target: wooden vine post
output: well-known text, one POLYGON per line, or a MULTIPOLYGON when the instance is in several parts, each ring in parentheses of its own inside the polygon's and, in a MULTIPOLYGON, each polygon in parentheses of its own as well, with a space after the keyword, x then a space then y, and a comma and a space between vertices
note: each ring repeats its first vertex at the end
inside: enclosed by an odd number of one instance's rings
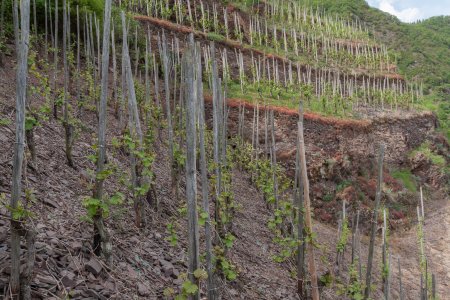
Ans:
POLYGON ((309 183, 308 179, 306 162, 305 149, 303 126, 303 115, 301 110, 298 124, 300 157, 301 169, 301 176, 303 184, 304 199, 305 207, 305 229, 310 239, 307 245, 308 258, 309 260, 308 267, 310 275, 311 284, 312 300, 319 300, 319 294, 317 273, 316 269, 313 240, 313 233, 311 213, 311 205, 309 193, 309 183))
POLYGON ((35 234, 33 230, 27 230, 24 228, 26 215, 17 217, 17 212, 22 211, 20 201, 22 187, 21 186, 24 157, 25 129, 25 111, 27 95, 28 60, 29 40, 30 14, 30 0, 22 0, 20 4, 20 31, 19 28, 17 2, 15 2, 13 15, 14 13, 17 19, 15 23, 16 47, 18 55, 16 77, 16 126, 14 152, 13 162, 12 185, 10 206, 11 214, 11 263, 10 294, 13 299, 31 299, 30 288, 31 273, 34 263, 34 242, 35 234), (20 255, 20 240, 21 236, 26 236, 28 252, 27 263, 25 270, 21 274, 20 255))
POLYGON ((138 228, 142 227, 144 222, 144 213, 142 197, 147 191, 144 193, 140 192, 146 184, 143 182, 148 180, 147 176, 142 176, 143 167, 142 162, 142 155, 144 155, 143 142, 143 135, 140 123, 139 112, 137 104, 136 95, 132 71, 128 45, 128 32, 127 34, 125 15, 122 10, 121 19, 122 17, 123 37, 123 57, 125 72, 126 85, 128 92, 129 127, 131 138, 133 142, 137 142, 136 150, 139 152, 137 156, 135 150, 130 151, 132 183, 134 198, 134 207, 136 216, 135 223, 138 228))
POLYGON ((372 273, 373 256, 374 254, 375 240, 377 224, 378 216, 378 212, 380 204, 382 191, 383 171, 383 163, 385 147, 384 144, 381 144, 380 147, 377 168, 378 166, 378 175, 376 193, 375 201, 375 205, 372 218, 371 231, 368 259, 367 269, 366 276, 366 283, 364 295, 365 300, 369 299, 372 273))
POLYGON ((388 233, 389 231, 387 221, 388 218, 386 208, 384 208, 383 213, 383 228, 382 233, 383 237, 382 250, 382 262, 383 266, 382 271, 383 286, 383 290, 385 298, 385 300, 389 300, 390 296, 390 277, 391 273, 390 268, 390 259, 388 233))
POLYGON ((219 236, 223 236, 223 231, 221 219, 220 214, 221 214, 219 200, 221 196, 221 190, 222 192, 221 183, 221 161, 220 157, 221 149, 220 147, 221 143, 221 117, 220 92, 218 76, 217 64, 215 58, 215 46, 212 41, 210 44, 210 54, 212 72, 211 74, 211 78, 213 97, 213 153, 215 177, 215 195, 216 199, 215 208, 215 218, 217 223, 216 228, 219 236))
MULTIPOLYGON (((103 184, 104 180, 102 174, 104 170, 104 166, 106 158, 106 118, 107 108, 109 64, 110 32, 111 10, 111 0, 105 0, 104 20, 102 66, 101 91, 99 110, 98 144, 98 152, 95 187, 93 193, 93 198, 103 202, 103 184)), ((109 265, 112 261, 111 253, 112 249, 109 234, 104 225, 103 220, 103 212, 101 208, 97 208, 96 213, 93 218, 94 224, 94 238, 93 245, 94 253, 97 255, 103 254, 109 265)))
MULTIPOLYGON (((188 277, 191 282, 198 285, 198 281, 194 275, 200 264, 199 255, 199 243, 197 205, 196 200, 197 197, 196 154, 197 149, 196 118, 197 91, 194 82, 194 74, 195 70, 194 57, 194 44, 192 33, 189 37, 189 46, 184 55, 185 72, 186 100, 186 144, 187 148, 186 155, 186 189, 188 220, 188 277)), ((200 299, 198 290, 192 295, 191 299, 200 299)))
MULTIPOLYGON (((53 48, 54 54, 54 65, 53 84, 53 88, 54 92, 56 92, 58 67, 58 15, 58 0, 55 0, 55 17, 54 44, 54 50, 53 48)), ((57 107, 57 103, 54 99, 53 102, 53 115, 56 120, 57 118, 57 112, 58 114, 57 107)), ((58 95, 54 95, 55 97, 58 95)))
POLYGON ((214 260, 212 248, 212 240, 211 223, 209 209, 209 186, 207 166, 207 161, 205 145, 205 132, 206 128, 205 121, 205 112, 203 92, 202 73, 200 46, 198 43, 196 46, 196 60, 197 72, 196 76, 197 92, 197 97, 199 112, 198 111, 199 130, 200 165, 201 177, 202 199, 202 209, 206 216, 205 224, 206 262, 206 268, 208 276, 207 281, 207 288, 208 300, 213 300, 217 299, 217 294, 215 288, 215 276, 213 268, 213 260, 214 260))
POLYGON ((69 37, 70 33, 68 29, 68 19, 67 0, 63 0, 63 57, 64 79, 64 86, 63 97, 64 99, 63 124, 65 131, 65 150, 66 154, 67 162, 70 167, 75 168, 72 156, 73 136, 73 126, 70 122, 69 117, 68 99, 69 101, 69 67, 67 53, 70 42, 68 42, 69 37))
POLYGON ((170 161, 171 165, 171 175, 172 191, 178 199, 178 181, 174 155, 174 135, 172 122, 171 105, 170 100, 169 77, 169 55, 167 47, 167 43, 165 33, 163 30, 162 41, 162 61, 164 72, 165 96, 165 111, 167 120, 168 132, 169 154, 170 161))
POLYGON ((113 87, 112 95, 113 99, 114 113, 117 120, 118 118, 118 112, 119 108, 118 97, 117 76, 117 59, 115 41, 115 32, 114 23, 112 23, 111 34, 111 45, 112 55, 113 75, 113 87))
MULTIPOLYGON (((300 131, 298 131, 297 139, 296 152, 296 167, 294 185, 294 205, 296 213, 294 214, 293 218, 297 220, 297 241, 298 241, 296 262, 297 266, 297 292, 301 298, 304 296, 305 258, 305 250, 304 227, 304 193, 303 182, 300 175, 302 166, 300 164, 300 131)), ((302 105, 300 105, 300 116, 302 116, 302 105)))
MULTIPOLYGON (((80 58, 81 53, 81 49, 80 30, 80 22, 79 11, 79 7, 77 4, 76 9, 76 13, 77 19, 76 23, 77 27, 77 44, 76 65, 76 81, 75 86, 77 91, 76 98, 76 105, 81 108, 81 89, 80 85, 81 69, 81 56, 80 58)), ((78 114, 80 117, 80 111, 79 109, 78 114)))

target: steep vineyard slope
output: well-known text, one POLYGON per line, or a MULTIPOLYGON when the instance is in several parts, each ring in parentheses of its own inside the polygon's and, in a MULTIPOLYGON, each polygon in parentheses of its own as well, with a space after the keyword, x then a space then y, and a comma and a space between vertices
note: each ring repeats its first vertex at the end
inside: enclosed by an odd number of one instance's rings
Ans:
POLYGON ((448 28, 450 17, 447 16, 435 17, 422 21, 411 24, 406 24, 399 21, 396 17, 369 6, 365 0, 344 0, 340 2, 324 0, 311 0, 310 3, 330 13, 336 13, 349 18, 356 19, 367 24, 373 31, 374 36, 397 52, 398 61, 401 72, 411 78, 418 77, 427 82, 431 87, 440 86, 444 87, 450 82, 449 71, 449 46, 450 40, 448 28))
MULTIPOLYGON (((81 200, 90 193, 86 186, 92 180, 88 170, 94 167, 86 157, 92 153, 92 133, 96 115, 88 111, 82 116, 86 128, 82 131, 74 150, 78 170, 68 169, 63 149, 64 133, 61 126, 55 121, 44 122, 36 131, 37 163, 28 165, 25 185, 27 193, 31 196, 31 208, 35 216, 34 222, 38 233, 36 244, 37 257, 32 285, 34 299, 59 299, 69 297, 73 299, 85 299, 90 297, 96 299, 159 299, 168 287, 178 288, 182 282, 176 279, 179 273, 185 272, 186 264, 185 240, 182 234, 184 221, 179 222, 179 245, 174 247, 166 240, 169 236, 166 227, 177 214, 176 209, 179 205, 171 195, 168 163, 165 148, 160 144, 154 171, 157 175, 158 197, 163 205, 159 217, 149 208, 149 227, 138 232, 129 222, 133 217, 128 204, 113 210, 107 223, 112 235, 114 250, 114 269, 110 270, 93 256, 90 242, 91 230, 86 229, 86 223, 82 220, 85 213, 81 200)), ((295 299, 295 283, 288 273, 293 265, 275 263, 272 258, 280 249, 272 241, 273 236, 266 224, 272 217, 260 192, 252 185, 248 174, 236 170, 233 175, 235 184, 233 188, 239 208, 237 212, 235 225, 236 241, 230 254, 239 271, 238 281, 221 286, 223 299, 295 299)), ((439 279, 438 290, 441 295, 445 295, 448 285, 448 249, 447 240, 449 223, 447 210, 431 204, 427 216, 426 233, 427 249, 433 257, 431 269, 435 270, 439 279)), ((418 296, 418 254, 410 249, 416 249, 416 231, 393 233, 393 297, 398 295, 396 256, 401 257, 404 290, 407 299, 418 296)), ((321 262, 319 271, 322 275, 332 269, 335 254, 336 226, 315 222, 315 230, 318 234, 321 262)), ((1 69, 0 90, 0 105, 2 120, 13 120, 12 98, 14 87, 13 60, 1 69)), ((11 143, 13 126, 0 126, 1 151, 0 192, 8 195, 11 170, 10 159, 12 155, 11 143)), ((0 288, 3 296, 8 284, 9 265, 8 252, 9 224, 6 220, 8 212, 2 208, 0 234, 0 288)), ((322 299, 343 299, 338 295, 340 287, 328 287, 322 291, 322 299)), ((119 152, 111 152, 110 160, 114 161, 125 171, 127 158, 119 152)), ((114 111, 110 108, 108 118, 112 122, 107 134, 114 137, 117 133, 114 111)), ((362 254, 367 252, 367 238, 362 239, 362 254)), ((108 189, 120 189, 120 183, 111 183, 108 189)), ((375 266, 380 266, 380 254, 377 250, 375 266)), ((382 297, 381 291, 376 289, 374 297, 382 297)), ((350 252, 346 253, 345 261, 350 261, 350 252)), ((377 274, 375 284, 380 280, 377 274)))
POLYGON ((14 0, 4 0, 0 5, 2 26, 0 35, 0 297, 12 300, 10 276, 21 271, 22 279, 30 275, 31 299, 187 299, 196 295, 213 300, 216 292, 220 299, 309 299, 316 290, 322 299, 362 299, 370 243, 375 244, 370 298, 381 299, 388 293, 394 298, 416 299, 426 290, 419 285, 426 281, 428 294, 433 292, 432 281, 439 299, 444 299, 450 283, 449 231, 450 145, 439 130, 449 128, 445 103, 433 101, 444 93, 449 80, 445 64, 432 68, 448 51, 448 29, 436 29, 449 20, 441 17, 408 26, 370 7, 362 0, 327 1, 246 1, 181 0, 113 1, 112 33, 103 35, 103 1, 63 0, 63 9, 58 1, 36 0, 32 16, 24 143, 15 143, 15 94, 18 53, 15 48, 12 14, 14 0), (20 206, 10 206, 15 144, 25 146, 20 206), (18 252, 12 251, 15 231, 11 224, 20 224, 22 239, 18 252), (102 60, 102 38, 112 43, 110 60, 102 60), (22 268, 11 267, 15 252, 22 258, 22 268), (421 41, 417 46, 403 41, 407 36, 421 41), (377 154, 385 147, 384 159, 376 166, 377 154), (101 124, 106 124, 106 143, 102 142, 101 124), (112 248, 112 262, 108 258, 108 234, 112 248), (34 230, 37 238, 34 244, 28 240, 34 230), (375 241, 368 241, 372 225, 375 241), (432 41, 424 35, 433 31, 432 41))
POLYGON ((329 13, 336 13, 346 18, 360 20, 370 27, 374 36, 388 46, 390 50, 395 51, 400 73, 409 78, 416 78, 426 83, 428 92, 437 105, 428 105, 428 109, 433 109, 439 117, 443 133, 450 139, 450 122, 448 116, 450 112, 449 90, 450 78, 450 50, 449 16, 439 16, 411 24, 402 23, 396 17, 371 7, 363 0, 345 0, 341 1, 313 0, 309 2, 329 13))

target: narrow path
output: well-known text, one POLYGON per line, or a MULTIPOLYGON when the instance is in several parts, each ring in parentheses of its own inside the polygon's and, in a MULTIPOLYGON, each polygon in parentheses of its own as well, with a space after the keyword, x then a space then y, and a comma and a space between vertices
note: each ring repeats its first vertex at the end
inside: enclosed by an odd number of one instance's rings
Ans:
POLYGON ((277 246, 272 241, 273 233, 268 229, 267 224, 271 216, 271 212, 267 208, 262 195, 250 182, 250 178, 248 174, 235 170, 233 173, 233 191, 236 203, 240 206, 237 210, 234 223, 234 231, 237 238, 231 251, 231 256, 234 263, 238 266, 239 272, 239 281, 243 286, 236 287, 237 291, 229 290, 226 299, 237 299, 238 295, 242 294, 240 290, 246 290, 246 296, 251 295, 251 299, 298 299, 294 293, 295 289, 295 282, 290 276, 289 271, 280 264, 273 261, 271 258, 277 246))

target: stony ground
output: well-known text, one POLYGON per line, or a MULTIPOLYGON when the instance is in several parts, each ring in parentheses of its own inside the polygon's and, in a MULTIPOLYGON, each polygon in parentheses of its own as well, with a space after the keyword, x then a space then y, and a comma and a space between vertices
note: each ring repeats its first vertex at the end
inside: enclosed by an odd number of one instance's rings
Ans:
MULTIPOLYGON (((157 196, 161 203, 161 211, 157 213, 147 207, 148 224, 140 231, 133 225, 132 203, 128 202, 124 205, 114 209, 106 222, 112 236, 114 264, 111 269, 92 253, 91 243, 92 235, 92 225, 82 219, 86 213, 81 204, 83 198, 89 196, 93 181, 89 171, 95 167, 86 157, 94 153, 92 146, 95 142, 95 114, 86 110, 82 116, 83 127, 76 141, 73 153, 76 164, 76 170, 66 166, 64 148, 64 130, 59 120, 49 119, 34 131, 38 158, 35 162, 28 161, 23 189, 30 194, 29 201, 34 217, 31 226, 37 230, 37 253, 32 285, 33 297, 37 299, 60 299, 64 298, 79 299, 91 298, 100 299, 134 299, 138 297, 149 299, 162 298, 164 289, 172 286, 176 291, 183 281, 177 277, 186 270, 185 230, 186 222, 178 215, 177 210, 183 203, 183 182, 180 187, 181 193, 179 202, 171 192, 168 160, 166 147, 158 140, 154 170, 156 176, 157 196), (171 246, 167 240, 166 224, 176 221, 180 240, 178 246, 171 246)), ((269 211, 265 208, 261 194, 253 188, 245 174, 235 172, 237 202, 243 205, 236 218, 236 231, 238 239, 232 253, 233 262, 238 266, 242 277, 235 283, 220 282, 220 290, 224 299, 234 299, 238 296, 244 299, 268 299, 283 298, 289 295, 294 298, 291 279, 281 266, 276 264, 270 259, 271 237, 265 225, 269 217, 269 211), (277 269, 276 277, 269 271, 277 269), (259 244, 253 244, 255 236, 259 244)), ((0 192, 4 194, 4 201, 9 201, 13 151, 14 125, 0 126, 0 192)), ((9 225, 7 209, 2 205, 0 212, 0 294, 6 296, 9 277, 9 225)), ((0 71, 0 118, 14 120, 14 83, 13 61, 0 71)), ((127 175, 128 156, 108 145, 109 159, 127 175)), ((117 122, 110 109, 108 119, 108 140, 118 134, 117 122)), ((115 177, 104 185, 109 193, 120 191, 129 196, 115 177)), ((42 99, 32 99, 37 103, 42 99)))

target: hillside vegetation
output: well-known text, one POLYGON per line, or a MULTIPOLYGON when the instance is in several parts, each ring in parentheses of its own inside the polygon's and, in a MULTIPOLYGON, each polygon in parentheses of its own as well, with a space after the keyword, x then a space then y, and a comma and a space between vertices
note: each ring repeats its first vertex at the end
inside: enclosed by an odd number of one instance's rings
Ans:
POLYGON ((426 20, 417 22, 410 24, 399 21, 396 17, 369 6, 365 0, 344 0, 340 1, 322 0, 309 0, 308 2, 324 11, 337 14, 350 19, 357 19, 363 22, 369 27, 373 36, 388 46, 390 50, 396 51, 395 52, 400 70, 409 78, 419 78, 425 82, 431 87, 446 87, 450 82, 450 16, 443 16, 433 17, 426 20))
POLYGON ((400 72, 408 78, 413 78, 423 81, 430 96, 424 106, 438 114, 443 133, 450 139, 450 122, 449 118, 450 112, 450 16, 438 16, 410 24, 401 22, 394 16, 371 7, 363 0, 344 0, 340 1, 326 0, 308 0, 307 2, 324 11, 337 14, 343 17, 363 21, 371 30, 372 36, 386 44, 395 55, 400 72))

